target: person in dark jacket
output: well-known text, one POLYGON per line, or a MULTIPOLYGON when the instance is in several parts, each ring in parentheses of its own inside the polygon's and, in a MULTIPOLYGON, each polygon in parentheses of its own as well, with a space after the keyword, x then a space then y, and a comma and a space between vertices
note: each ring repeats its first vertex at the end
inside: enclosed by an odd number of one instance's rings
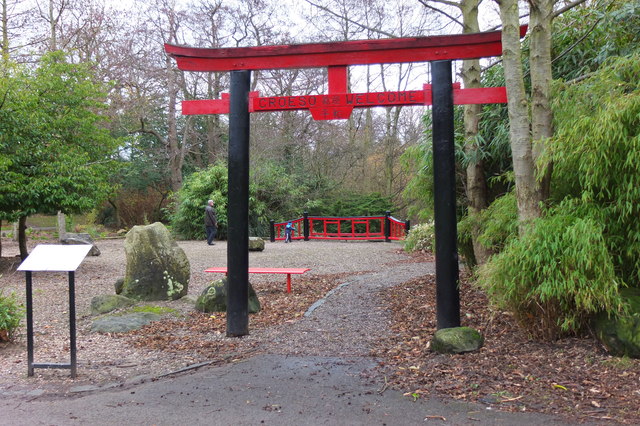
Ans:
POLYGON ((213 200, 208 200, 208 204, 205 209, 205 217, 204 222, 206 230, 207 241, 208 245, 212 245, 217 233, 217 222, 216 213, 214 208, 214 204, 213 200))

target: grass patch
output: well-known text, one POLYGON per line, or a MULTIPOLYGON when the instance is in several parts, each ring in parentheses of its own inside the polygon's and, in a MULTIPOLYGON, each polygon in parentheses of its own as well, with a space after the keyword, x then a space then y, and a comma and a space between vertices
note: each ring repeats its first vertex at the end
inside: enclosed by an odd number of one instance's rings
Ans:
POLYGON ((179 317, 179 312, 175 309, 167 307, 158 306, 150 305, 145 305, 141 306, 136 306, 127 310, 125 313, 136 313, 145 312, 152 313, 160 315, 169 314, 173 314, 179 317))

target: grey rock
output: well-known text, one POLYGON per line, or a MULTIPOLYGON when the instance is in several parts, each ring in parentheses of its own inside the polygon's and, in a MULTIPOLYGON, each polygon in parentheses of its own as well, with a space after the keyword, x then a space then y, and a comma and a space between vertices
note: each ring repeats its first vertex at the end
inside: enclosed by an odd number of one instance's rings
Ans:
POLYGON ((151 225, 143 226, 134 226, 127 234, 125 241, 126 269, 121 295, 139 300, 175 300, 187 295, 190 276, 190 264, 184 251, 177 244, 167 229, 162 223, 157 222, 151 225))
POLYGON ((101 253, 97 246, 95 244, 90 234, 86 233, 67 233, 60 239, 60 243, 64 245, 91 245, 92 247, 88 254, 90 256, 99 256, 101 253))
POLYGON ((249 237, 249 244, 248 242, 249 251, 263 251, 265 248, 265 242, 262 238, 256 237, 249 237))
POLYGON ((626 288, 619 291, 623 301, 627 309, 624 313, 609 317, 606 313, 602 313, 595 318, 593 322, 593 328, 596 338, 602 343, 609 353, 615 356, 626 356, 632 358, 640 358, 640 288, 626 288))
POLYGON ((161 315, 149 312, 137 312, 135 313, 120 315, 111 315, 98 318, 93 321, 91 328, 91 332, 106 333, 122 333, 138 329, 154 321, 157 321, 161 319, 161 315))
MULTIPOLYGON (((207 313, 212 312, 226 312, 227 308, 226 302, 228 281, 226 277, 214 282, 205 288, 197 300, 195 306, 196 310, 207 313)), ((255 313, 259 312, 261 308, 260 303, 251 283, 249 283, 249 296, 248 309, 249 313, 255 313)))
POLYGON ((135 301, 129 298, 117 294, 115 295, 103 295, 95 296, 91 301, 91 315, 97 315, 104 314, 112 311, 118 309, 131 306, 135 304, 135 301))
POLYGON ((431 343, 431 349, 435 352, 441 353, 456 354, 475 351, 479 349, 483 346, 484 340, 483 336, 475 329, 468 327, 455 327, 437 330, 431 343))

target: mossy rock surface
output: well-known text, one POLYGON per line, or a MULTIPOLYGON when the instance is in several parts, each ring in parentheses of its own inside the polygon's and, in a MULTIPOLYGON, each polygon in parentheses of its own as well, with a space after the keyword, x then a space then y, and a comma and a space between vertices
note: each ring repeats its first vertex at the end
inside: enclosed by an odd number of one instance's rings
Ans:
POLYGON ((452 328, 440 329, 435 334, 431 344, 432 351, 440 353, 456 354, 475 351, 481 348, 484 343, 484 337, 476 330, 469 327, 454 327, 452 328))
MULTIPOLYGON (((205 288, 196 301, 195 308, 199 311, 207 313, 214 312, 226 312, 227 308, 226 302, 228 281, 226 277, 214 282, 205 288)), ((249 313, 256 313, 260 311, 261 307, 256 293, 250 282, 248 296, 249 294, 248 309, 249 313)))
POLYGON ((135 300, 119 295, 99 295, 92 298, 91 303, 91 315, 97 315, 104 314, 115 310, 131 306, 135 304, 135 300))
POLYGON ((162 316, 158 314, 150 312, 136 312, 122 315, 109 315, 98 318, 93 321, 91 328, 91 332, 106 333, 122 333, 140 329, 144 326, 150 324, 151 322, 160 320, 162 316))
POLYGON ((640 358, 640 289, 636 288, 627 288, 620 291, 628 310, 627 314, 609 318, 605 313, 600 315, 593 321, 593 327, 595 334, 598 339, 612 355, 619 356, 626 356, 632 358, 640 358))

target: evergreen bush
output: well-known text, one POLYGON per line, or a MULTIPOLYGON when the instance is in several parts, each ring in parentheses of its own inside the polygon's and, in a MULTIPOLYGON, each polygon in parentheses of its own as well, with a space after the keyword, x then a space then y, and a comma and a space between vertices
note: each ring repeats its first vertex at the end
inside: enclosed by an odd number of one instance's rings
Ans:
POLYGON ((205 235, 204 222, 204 211, 209 199, 214 200, 218 224, 218 238, 226 236, 227 210, 227 187, 228 175, 226 166, 222 164, 217 164, 205 169, 194 173, 185 179, 183 186, 174 196, 170 216, 171 231, 181 238, 190 239, 204 239, 205 235))
POLYGON ((431 221, 413 226, 410 230, 405 240, 404 250, 408 252, 425 251, 433 252, 435 249, 435 231, 434 222, 431 221))
MULTIPOLYGON (((224 240, 227 236, 227 210, 228 174, 227 167, 220 163, 193 173, 186 179, 180 191, 174 195, 170 216, 171 231, 180 237, 187 239, 204 239, 205 235, 204 224, 204 210, 209 199, 214 200, 218 224, 217 238, 224 240)), ((265 216, 265 204, 256 198, 256 191, 254 186, 250 186, 249 193, 249 230, 251 235, 258 236, 268 236, 268 220, 265 216)))

